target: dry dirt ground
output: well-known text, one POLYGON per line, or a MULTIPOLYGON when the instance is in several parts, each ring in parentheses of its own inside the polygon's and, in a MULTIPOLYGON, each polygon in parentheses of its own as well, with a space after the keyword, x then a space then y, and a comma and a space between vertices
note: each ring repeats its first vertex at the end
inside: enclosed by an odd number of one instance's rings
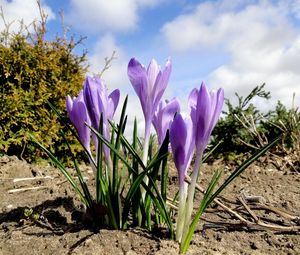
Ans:
MULTIPOLYGON (((74 217, 78 203, 70 186, 61 175, 57 169, 47 165, 43 166, 31 165, 14 157, 2 156, 0 160, 0 254, 8 255, 13 254, 121 254, 178 254, 179 248, 178 244, 159 235, 138 229, 131 229, 127 231, 120 231, 104 229, 97 234, 83 227, 81 223, 74 221, 74 217), (32 217, 25 217, 24 211, 27 207, 32 209, 32 217), (37 219, 33 220, 35 212, 37 219)), ((211 208, 204 214, 192 241, 188 254, 300 254, 300 233, 299 229, 300 221, 300 174, 283 169, 281 170, 275 169, 271 166, 263 167, 253 166, 248 169, 228 187, 222 196, 230 200, 227 204, 252 224, 246 226, 231 215, 217 207, 211 208), (242 196, 251 210, 266 227, 255 225, 255 220, 243 206, 237 202, 242 196), (280 216, 268 209, 273 208, 280 209, 280 216), (283 227, 282 230, 272 229, 273 225, 283 227), (251 198, 255 203, 251 204, 251 198)), ((211 173, 212 166, 204 165, 202 171, 201 184, 205 186, 205 180, 211 173)), ((171 170, 171 190, 176 190, 177 186, 176 172, 171 170)), ((92 181, 94 175, 84 166, 84 175, 92 181)), ((231 171, 231 167, 227 167, 224 172, 225 176, 231 171)), ((221 165, 212 167, 225 167, 221 165)))

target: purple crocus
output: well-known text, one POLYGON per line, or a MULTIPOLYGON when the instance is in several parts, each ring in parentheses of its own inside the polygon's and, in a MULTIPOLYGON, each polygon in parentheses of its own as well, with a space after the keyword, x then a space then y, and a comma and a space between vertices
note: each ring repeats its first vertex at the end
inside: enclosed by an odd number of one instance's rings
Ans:
POLYGON ((165 138, 167 131, 170 127, 170 125, 174 119, 175 113, 179 113, 180 109, 180 105, 178 100, 175 98, 169 101, 167 100, 160 102, 157 110, 154 115, 152 122, 157 134, 158 142, 161 146, 165 138))
MULTIPOLYGON (((85 81, 83 91, 84 99, 86 103, 89 115, 91 119, 91 123, 94 128, 98 130, 99 129, 99 125, 101 114, 102 112, 103 118, 103 136, 109 141, 109 125, 108 120, 111 120, 113 117, 119 101, 120 93, 118 89, 114 90, 111 94, 108 95, 108 92, 106 87, 99 77, 87 77, 85 81)), ((108 163, 109 155, 109 148, 105 144, 103 148, 106 161, 108 163)), ((96 148, 98 148, 98 140, 94 134, 93 136, 94 143, 96 148)))
POLYGON ((151 122, 156 109, 160 101, 168 83, 171 71, 171 63, 169 59, 167 62, 165 68, 162 72, 160 69, 160 67, 157 63, 156 60, 152 59, 147 69, 142 65, 133 57, 128 64, 128 75, 134 89, 140 100, 145 119, 151 122))
POLYGON ((201 151, 203 152, 207 145, 211 134, 213 129, 218 121, 222 108, 224 100, 224 92, 222 88, 218 89, 217 91, 213 90, 209 92, 204 82, 202 82, 199 90, 196 89, 192 90, 189 96, 189 106, 191 111, 190 113, 195 131, 195 135, 197 150, 201 151))
POLYGON ((202 81, 199 91, 196 89, 192 90, 189 96, 189 102, 190 114, 193 124, 193 128, 195 135, 196 152, 196 156, 190 183, 188 191, 185 215, 184 229, 182 237, 184 241, 187 236, 190 224, 193 207, 193 202, 195 190, 203 153, 208 143, 212 131, 215 126, 220 115, 224 100, 224 92, 222 88, 218 89, 217 91, 213 91, 209 92, 205 84, 202 81))
POLYGON ((89 126, 91 123, 90 118, 88 114, 87 108, 85 103, 82 89, 79 93, 78 97, 73 97, 73 99, 68 95, 66 99, 66 108, 68 112, 70 120, 76 129, 80 140, 88 152, 90 153, 90 130, 85 124, 86 122, 89 126))
POLYGON ((167 61, 165 67, 163 71, 161 71, 160 67, 154 59, 150 63, 147 69, 142 65, 133 57, 128 64, 128 76, 133 87, 140 100, 145 120, 144 148, 143 153, 143 161, 145 165, 147 162, 148 150, 150 133, 151 123, 153 119, 154 114, 165 90, 170 76, 171 70, 171 64, 170 60, 167 61))
POLYGON ((184 182, 185 177, 192 158, 195 146, 195 140, 193 130, 193 124, 190 118, 183 119, 180 113, 175 115, 175 117, 170 127, 170 142, 173 155, 176 168, 177 168, 179 177, 179 184, 181 187, 184 182))
POLYGON ((171 147, 175 164, 178 171, 179 181, 179 208, 177 220, 176 231, 176 240, 180 242, 182 238, 183 231, 185 222, 186 204, 187 192, 187 183, 184 181, 194 153, 195 143, 195 139, 193 130, 193 126, 192 119, 188 118, 184 120, 181 115, 182 114, 177 114, 174 119, 171 125, 170 130, 170 139, 171 147))

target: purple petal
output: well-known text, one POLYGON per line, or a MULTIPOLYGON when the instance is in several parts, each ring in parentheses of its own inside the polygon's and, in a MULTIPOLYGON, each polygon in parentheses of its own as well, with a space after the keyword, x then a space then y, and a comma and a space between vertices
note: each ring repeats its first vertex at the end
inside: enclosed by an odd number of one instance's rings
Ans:
MULTIPOLYGON (((108 120, 112 119, 118 104, 120 96, 120 91, 117 89, 113 91, 109 96, 105 84, 101 80, 101 79, 96 77, 92 78, 87 76, 84 86, 84 97, 88 110, 88 112, 91 118, 92 126, 98 130, 99 126, 100 118, 102 112, 103 116, 103 136, 108 140, 110 140, 108 120)), ((108 160, 109 154, 109 148, 104 144, 103 148, 106 161, 108 160)), ((93 134, 93 139, 96 150, 98 147, 98 138, 93 134)))
POLYGON ((186 172, 188 168, 192 159, 194 153, 195 143, 195 135, 193 127, 193 123, 191 119, 186 117, 185 122, 187 133, 186 143, 185 145, 186 157, 184 167, 186 170, 186 172))
POLYGON ((147 70, 148 84, 148 93, 150 94, 154 88, 155 82, 156 84, 157 76, 158 76, 160 72, 160 68, 156 61, 157 60, 152 59, 149 65, 147 70))
POLYGON ((197 98, 197 103, 195 107, 195 102, 196 94, 195 90, 192 91, 189 98, 189 105, 191 109, 191 113, 190 114, 193 121, 195 135, 196 137, 197 150, 203 152, 208 143, 211 134, 214 127, 215 126, 220 115, 224 100, 224 92, 222 88, 217 91, 213 91, 209 92, 205 84, 202 82, 197 98))
POLYGON ((220 116, 224 100, 224 93, 223 89, 219 89, 218 91, 211 91, 210 95, 211 97, 211 107, 212 111, 211 113, 210 120, 207 120, 207 125, 205 137, 206 137, 206 143, 207 145, 208 141, 213 129, 215 126, 220 116))
POLYGON ((188 99, 188 104, 189 108, 196 108, 198 96, 199 92, 197 88, 194 88, 190 93, 188 99))
POLYGON ((184 173, 185 169, 183 169, 184 162, 185 158, 185 151, 184 151, 187 133, 186 132, 186 128, 185 123, 181 115, 182 114, 177 114, 174 119, 171 125, 170 130, 170 140, 172 152, 173 152, 174 160, 175 165, 178 170, 179 178, 181 184, 184 173))
POLYGON ((190 115, 194 123, 195 121, 196 123, 196 116, 197 118, 196 113, 197 115, 196 111, 197 101, 199 92, 198 89, 194 88, 190 93, 188 99, 188 106, 190 109, 190 115))
POLYGON ((86 122, 89 126, 90 124, 90 119, 87 110, 87 108, 83 99, 83 91, 80 91, 80 92, 77 98, 75 97, 73 101, 70 96, 67 96, 66 102, 67 108, 71 122, 72 122, 76 129, 80 140, 87 150, 90 151, 90 130, 85 124, 86 122))
POLYGON ((175 164, 178 171, 179 178, 179 182, 180 186, 183 184, 186 173, 191 161, 193 155, 195 143, 194 144, 193 125, 191 119, 183 120, 181 114, 177 114, 174 119, 171 125, 170 130, 170 139, 171 147, 173 154, 175 164))
POLYGON ((89 126, 90 125, 90 121, 85 104, 81 101, 80 101, 76 104, 76 108, 73 110, 77 111, 78 116, 77 114, 78 120, 77 118, 78 124, 77 122, 79 136, 81 139, 84 145, 86 146, 90 144, 90 130, 85 124, 86 122, 89 126))
POLYGON ((152 123, 156 131, 159 144, 161 144, 161 137, 163 132, 162 129, 162 113, 163 109, 166 105, 166 103, 165 101, 161 101, 156 112, 153 117, 152 123))
POLYGON ((172 99, 172 100, 166 103, 165 101, 161 101, 160 103, 157 111, 153 118, 152 122, 156 131, 158 139, 159 144, 161 145, 166 135, 167 130, 170 128, 170 125, 174 118, 176 112, 179 113, 180 109, 180 105, 178 100, 176 99, 172 99))
POLYGON ((129 63, 128 66, 128 76, 133 87, 140 100, 145 117, 147 114, 147 95, 148 91, 147 86, 148 79, 147 78, 147 73, 144 67, 134 58, 132 58, 129 63))
POLYGON ((155 110, 160 101, 165 90, 168 84, 170 75, 171 74, 172 66, 171 61, 168 59, 166 63, 165 69, 160 74, 157 78, 154 88, 153 106, 154 110, 155 110))
POLYGON ((215 106, 214 114, 212 118, 212 125, 211 129, 213 129, 217 122, 221 113, 224 101, 224 91, 221 87, 217 92, 215 106))
POLYGON ((101 89, 101 82, 99 83, 100 80, 91 77, 87 77, 84 84, 83 95, 84 93, 84 99, 91 119, 92 125, 93 127, 97 129, 99 124, 100 118, 99 99, 98 90, 101 89))
POLYGON ((206 140, 207 128, 208 128, 211 117, 211 100, 210 95, 205 84, 203 83, 202 82, 198 95, 196 111, 196 119, 193 120, 194 124, 196 128, 196 138, 197 144, 205 144, 207 139, 206 140))
POLYGON ((73 106, 73 102, 72 98, 68 95, 67 94, 66 101, 66 108, 69 114, 70 114, 70 113, 72 110, 73 106))
POLYGON ((200 118, 198 117, 203 116, 203 120, 205 120, 209 119, 211 111, 211 100, 209 92, 203 81, 202 83, 198 94, 197 105, 197 118, 200 118))
POLYGON ((108 97, 108 107, 107 111, 109 112, 108 117, 108 119, 111 119, 113 116, 115 112, 119 102, 120 97, 120 93, 119 89, 117 89, 113 91, 108 97))

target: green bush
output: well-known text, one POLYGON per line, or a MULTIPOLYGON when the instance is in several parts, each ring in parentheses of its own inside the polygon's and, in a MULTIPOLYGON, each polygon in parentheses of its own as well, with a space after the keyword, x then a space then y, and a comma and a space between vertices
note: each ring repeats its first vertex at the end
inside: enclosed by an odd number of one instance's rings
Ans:
POLYGON ((211 142, 211 146, 215 146, 220 143, 215 152, 215 156, 221 158, 238 163, 245 155, 252 153, 265 145, 280 134, 283 134, 281 144, 274 148, 272 153, 278 156, 291 156, 290 162, 295 166, 294 162, 300 161, 300 114, 295 107, 288 109, 279 101, 274 109, 263 114, 253 103, 253 99, 259 97, 266 100, 270 100, 270 92, 266 92, 264 89, 265 84, 254 88, 245 98, 236 94, 239 103, 235 106, 226 98, 225 105, 227 109, 223 111, 223 115, 213 131, 213 138, 211 142))
POLYGON ((73 53, 74 49, 78 43, 73 38, 69 39, 57 37, 53 40, 48 41, 44 39, 46 31, 44 20, 39 27, 34 24, 35 31, 24 34, 24 31, 14 34, 3 32, 0 36, 0 137, 0 154, 7 154, 20 156, 30 161, 34 160, 42 156, 41 151, 37 151, 28 141, 28 132, 32 132, 38 140, 51 147, 55 154, 62 158, 64 149, 63 140, 59 135, 59 131, 62 127, 58 120, 56 115, 50 111, 46 103, 48 99, 58 110, 65 111, 65 99, 67 94, 73 95, 77 95, 82 86, 87 66, 86 63, 86 55, 83 51, 82 55, 78 56, 73 53))
POLYGON ((285 107, 279 100, 274 111, 270 111, 268 117, 268 121, 263 123, 262 122, 262 127, 267 137, 271 138, 275 137, 280 133, 284 132, 285 136, 284 135, 283 145, 286 150, 300 150, 300 113, 297 108, 293 106, 290 110, 285 107))
POLYGON ((216 151, 219 157, 221 154, 226 160, 229 159, 230 160, 241 154, 248 152, 253 152, 254 148, 248 145, 256 144, 256 137, 249 132, 249 128, 245 127, 245 125, 242 120, 247 117, 251 116, 251 122, 257 125, 261 118, 261 113, 255 106, 252 102, 253 98, 258 97, 264 98, 266 100, 270 98, 270 93, 263 90, 265 84, 255 87, 245 98, 240 96, 236 93, 238 104, 235 106, 231 103, 229 99, 225 99, 225 108, 227 108, 223 113, 222 117, 217 124, 213 132, 213 136, 212 145, 214 146, 221 141, 221 143, 218 147, 216 151))

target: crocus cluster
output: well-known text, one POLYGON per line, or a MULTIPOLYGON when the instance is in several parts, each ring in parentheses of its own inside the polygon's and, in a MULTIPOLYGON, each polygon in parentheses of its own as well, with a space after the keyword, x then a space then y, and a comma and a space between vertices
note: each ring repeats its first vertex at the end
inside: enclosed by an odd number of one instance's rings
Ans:
POLYGON ((189 95, 188 103, 190 110, 190 115, 184 120, 180 114, 177 114, 171 125, 170 132, 170 138, 171 146, 176 166, 178 170, 179 178, 179 211, 177 221, 176 239, 180 242, 185 239, 191 220, 193 205, 194 194, 203 153, 209 141, 213 129, 220 115, 224 100, 224 93, 223 89, 209 92, 205 84, 202 83, 199 90, 194 88, 189 95), (188 169, 192 158, 195 153, 195 161, 191 178, 191 182, 187 190, 187 186, 184 181, 188 169))
POLYGON ((209 92, 205 84, 202 83, 199 90, 195 88, 191 92, 189 96, 188 103, 190 113, 188 117, 184 119, 180 113, 180 106, 177 99, 173 99, 169 101, 161 101, 161 98, 166 88, 171 70, 171 62, 168 60, 164 71, 161 71, 155 60, 151 61, 147 69, 133 57, 128 64, 128 76, 140 100, 145 119, 145 129, 143 157, 144 165, 147 161, 148 145, 151 121, 156 131, 159 145, 161 145, 166 135, 167 130, 170 129, 170 140, 172 152, 179 177, 179 208, 176 232, 176 239, 180 242, 186 237, 191 220, 195 188, 198 176, 203 153, 209 141, 213 129, 220 115, 224 100, 224 94, 223 89, 209 92), (191 183, 188 188, 185 178, 192 159, 195 154, 195 162, 192 174, 191 183))
MULTIPOLYGON (((120 92, 117 88, 109 95, 106 87, 101 79, 97 77, 87 77, 84 83, 83 90, 81 90, 78 96, 73 98, 67 95, 66 104, 67 109, 71 121, 76 129, 80 140, 89 154, 91 159, 93 159, 91 152, 90 145, 91 129, 87 126, 91 126, 97 130, 99 130, 100 117, 103 116, 103 136, 108 140, 110 139, 109 128, 109 120, 112 120, 120 98, 120 92)), ((106 164, 110 162, 109 149, 107 146, 103 147, 106 164)), ((96 154, 97 156, 98 142, 97 136, 93 135, 93 140, 96 150, 96 154)))
MULTIPOLYGON (((212 131, 215 126, 220 115, 224 100, 224 92, 221 88, 217 90, 209 91, 203 82, 199 89, 193 89, 188 98, 189 115, 184 118, 180 112, 180 105, 178 99, 167 100, 163 101, 162 97, 167 86, 172 68, 171 61, 167 60, 165 67, 162 71, 156 60, 152 60, 147 68, 142 65, 138 60, 132 58, 128 65, 128 77, 140 101, 144 116, 145 122, 143 153, 143 163, 147 166, 150 133, 151 125, 155 128, 159 145, 161 145, 165 139, 168 129, 170 133, 170 147, 173 154, 174 162, 178 171, 179 181, 179 207, 176 230, 176 239, 180 242, 184 241, 188 233, 192 215, 194 195, 203 153, 209 141, 212 131), (193 157, 195 158, 195 162, 193 166, 190 185, 188 185, 185 179, 193 157)), ((92 158, 90 143, 91 132, 88 124, 98 130, 101 116, 103 117, 103 136, 108 140, 110 139, 109 122, 113 117, 120 98, 120 93, 118 89, 109 94, 103 82, 98 78, 87 77, 85 81, 83 89, 77 97, 72 98, 68 95, 66 100, 67 108, 71 121, 77 130, 80 141, 92 158)), ((109 148, 105 146, 103 147, 106 164, 110 161, 109 152, 109 148)), ((98 147, 98 140, 96 136, 92 135, 93 141, 97 150, 98 147)), ((147 178, 145 182, 147 186, 147 178)))

